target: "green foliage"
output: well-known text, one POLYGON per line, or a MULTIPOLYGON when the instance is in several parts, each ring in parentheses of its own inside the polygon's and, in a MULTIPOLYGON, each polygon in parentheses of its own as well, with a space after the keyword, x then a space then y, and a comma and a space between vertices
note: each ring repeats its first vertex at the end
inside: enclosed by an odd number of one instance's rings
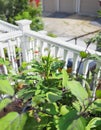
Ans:
POLYGON ((1 127, 0 128, 0 130, 22 130, 24 126, 26 119, 26 115, 22 114, 24 115, 19 115, 19 114, 15 112, 12 112, 10 113, 6 116, 0 119, 0 126, 3 126, 1 127))
POLYGON ((84 51, 81 51, 80 53, 80 57, 85 58, 87 58, 88 54, 84 51))
POLYGON ((27 19, 32 20, 31 26, 31 30, 32 29, 36 31, 44 29, 43 28, 43 23, 41 17, 41 6, 38 7, 28 6, 27 9, 22 12, 20 12, 13 18, 16 20, 27 19))
POLYGON ((11 101, 11 100, 7 98, 6 100, 6 98, 0 101, 0 110, 1 110, 8 105, 11 101))
POLYGON ((32 20, 31 28, 36 31, 44 29, 43 28, 43 23, 41 18, 42 14, 41 13, 42 9, 41 8, 41 4, 37 7, 33 5, 30 5, 28 2, 28 0, 11 0, 13 1, 9 0, 1 0, 0 3, 0 17, 1 19, 11 23, 15 24, 15 20, 27 19, 32 20))
POLYGON ((101 32, 98 32, 96 35, 89 39, 90 44, 91 43, 95 43, 97 46, 96 50, 97 48, 97 51, 101 51, 101 32))
POLYGON ((85 101, 86 102, 87 102, 88 96, 87 92, 86 91, 81 85, 79 82, 75 81, 68 81, 67 83, 67 87, 71 92, 75 97, 76 95, 76 97, 80 103, 80 104, 84 105, 85 104, 86 105, 85 101), (80 93, 81 91, 81 95, 80 93))
POLYGON ((54 102, 55 102, 61 99, 61 96, 58 95, 54 93, 50 92, 49 91, 46 95, 48 101, 53 103, 54 102))
POLYGON ((86 127, 86 130, 91 130, 92 128, 96 128, 96 127, 101 125, 101 118, 96 117, 94 118, 90 121, 86 127))
POLYGON ((0 0, 0 12, 1 16, 0 14, 1 19, 5 20, 9 22, 11 21, 9 20, 13 20, 14 16, 15 16, 20 12, 21 12, 25 9, 26 9, 28 2, 28 0, 11 0, 13 1, 9 0, 7 0, 3 1, 5 0, 0 0))
POLYGON ((7 94, 11 95, 12 97, 14 93, 14 91, 8 80, 0 80, 0 93, 7 94))
POLYGON ((90 109, 94 112, 96 113, 97 111, 101 112, 101 99, 96 99, 89 108, 90 109))
POLYGON ((5 61, 4 58, 0 58, 0 65, 7 65, 5 66, 9 65, 9 63, 6 59, 5 61))
POLYGON ((56 38, 58 36, 50 32, 49 31, 47 35, 51 37, 56 38))
MULTIPOLYGON (((0 126, 3 126, 1 130, 7 130, 5 129, 12 130, 57 130, 87 130, 94 129, 99 130, 99 129, 101 125, 101 117, 100 119, 101 113, 101 102, 100 93, 97 89, 96 93, 96 97, 94 100, 92 96, 92 92, 89 88, 89 86, 86 82, 86 88, 83 88, 81 84, 75 79, 69 76, 65 69, 63 69, 65 62, 56 58, 51 57, 49 52, 48 54, 49 55, 40 57, 38 61, 34 59, 31 63, 22 63, 19 73, 17 75, 11 74, 11 73, 7 75, 7 79, 5 76, 0 76, 0 90, 1 94, 6 94, 10 95, 14 98, 16 96, 23 102, 20 104, 22 108, 20 112, 16 111, 17 112, 11 112, 11 111, 6 114, 1 118, 0 119, 0 126), (27 70, 27 66, 29 66, 30 64, 31 68, 27 70), (14 83, 11 85, 12 81, 14 83), (59 70, 61 67, 61 71, 59 70)), ((5 112, 6 109, 12 101, 16 101, 16 99, 9 99, 7 96, 6 98, 2 98, 0 102, 0 112, 5 112)), ((18 105, 19 107, 19 102, 18 105)))
POLYGON ((74 130, 72 129, 79 130, 85 130, 85 125, 84 121, 85 121, 83 118, 78 116, 76 111, 74 110, 69 111, 67 114, 66 114, 63 116, 59 118, 59 122, 57 126, 59 130, 74 130))

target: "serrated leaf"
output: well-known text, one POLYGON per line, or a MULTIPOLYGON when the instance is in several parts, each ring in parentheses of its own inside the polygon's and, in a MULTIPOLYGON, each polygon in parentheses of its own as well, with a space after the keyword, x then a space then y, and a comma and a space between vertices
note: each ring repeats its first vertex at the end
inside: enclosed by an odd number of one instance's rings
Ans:
POLYGON ((14 90, 12 86, 10 84, 8 80, 0 80, 0 92, 5 94, 9 94, 9 95, 13 96, 14 92, 14 90))
POLYGON ((97 111, 101 112, 101 99, 96 99, 89 108, 93 111, 97 111))
POLYGON ((43 130, 44 128, 45 127, 46 127, 51 117, 48 116, 44 114, 41 118, 41 121, 39 122, 38 123, 36 119, 32 117, 28 117, 25 125, 23 130, 43 130), (29 126, 29 124, 30 124, 30 125, 29 126))
POLYGON ((24 115, 19 115, 19 114, 15 112, 12 112, 8 114, 7 115, 0 119, 0 126, 3 126, 1 127, 0 128, 0 130, 23 130, 23 128, 25 124, 27 118, 26 115, 22 114, 24 115))
POLYGON ((48 103, 44 105, 43 108, 48 114, 54 115, 58 114, 59 110, 58 112, 58 107, 56 103, 48 103))
POLYGON ((95 128, 100 125, 101 125, 101 118, 97 117, 94 118, 90 121, 86 127, 86 130, 91 130, 91 128, 95 128))
POLYGON ((48 92, 46 95, 48 101, 53 102, 55 102, 61 99, 61 96, 56 94, 52 92, 48 92))
POLYGON ((44 102, 44 96, 46 95, 42 94, 41 95, 37 95, 33 96, 32 101, 32 106, 36 106, 43 102, 44 102))
POLYGON ((22 98, 26 101, 32 97, 34 93, 34 90, 31 88, 28 87, 24 88, 19 91, 18 92, 17 94, 19 98, 22 98))
POLYGON ((66 106, 67 105, 63 105, 60 109, 60 114, 63 115, 67 114, 69 111, 66 106))
POLYGON ((73 106, 79 113, 81 109, 80 103, 78 101, 74 101, 76 102, 73 102, 73 106))

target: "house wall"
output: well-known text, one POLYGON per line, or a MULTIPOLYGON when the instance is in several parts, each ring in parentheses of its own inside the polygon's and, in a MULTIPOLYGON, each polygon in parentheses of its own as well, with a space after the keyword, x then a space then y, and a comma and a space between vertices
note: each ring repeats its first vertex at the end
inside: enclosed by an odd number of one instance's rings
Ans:
POLYGON ((75 12, 79 14, 90 15, 95 16, 93 15, 97 15, 97 11, 101 8, 99 5, 99 1, 98 3, 99 0, 42 0, 43 2, 42 1, 43 5, 43 11, 46 12, 62 12, 71 13, 75 13, 75 12))
POLYGON ((98 0, 81 0, 80 3, 80 8, 79 12, 80 14, 91 15, 97 15, 97 12, 100 8, 98 0))
POLYGON ((43 7, 43 11, 46 12, 56 12, 57 10, 57 0, 44 0, 42 1, 43 7))
POLYGON ((76 0, 59 0, 59 12, 63 12, 72 13, 76 12, 75 4, 76 6, 76 0))

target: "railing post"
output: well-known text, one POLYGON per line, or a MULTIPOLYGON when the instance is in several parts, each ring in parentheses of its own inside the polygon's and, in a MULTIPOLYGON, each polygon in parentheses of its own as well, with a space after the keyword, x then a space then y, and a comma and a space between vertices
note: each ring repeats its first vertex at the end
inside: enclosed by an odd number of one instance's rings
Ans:
POLYGON ((25 31, 30 30, 30 25, 32 21, 31 20, 27 20, 26 19, 22 20, 19 20, 15 22, 18 24, 20 30, 24 32, 25 31))
POLYGON ((27 20, 26 19, 17 21, 15 22, 18 24, 19 28, 23 33, 23 36, 21 40, 22 41, 21 45, 22 53, 22 60, 26 62, 29 62, 30 58, 29 60, 28 54, 30 49, 29 42, 29 38, 28 37, 24 35, 24 31, 25 32, 30 30, 30 25, 32 21, 31 20, 27 20))

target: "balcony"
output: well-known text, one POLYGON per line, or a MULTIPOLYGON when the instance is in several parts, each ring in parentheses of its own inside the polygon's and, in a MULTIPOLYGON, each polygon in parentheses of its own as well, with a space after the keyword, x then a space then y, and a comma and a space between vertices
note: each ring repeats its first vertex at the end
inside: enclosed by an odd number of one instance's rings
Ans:
MULTIPOLYGON (((80 46, 68 43, 63 41, 56 38, 55 39, 40 33, 41 32, 37 32, 30 30, 30 25, 31 21, 27 20, 23 20, 17 21, 15 22, 19 25, 17 26, 13 25, 0 20, 0 57, 4 58, 5 60, 7 55, 10 62, 11 62, 13 70, 16 72, 18 72, 18 67, 24 60, 25 62, 29 62, 34 58, 36 58, 36 53, 33 52, 38 51, 40 55, 47 55, 48 53, 48 51, 46 51, 46 47, 48 49, 53 57, 59 57, 59 59, 64 60, 66 64, 65 63, 65 67, 66 69, 69 60, 71 59, 73 63, 72 70, 72 74, 75 75, 76 75, 78 66, 78 64, 80 61, 80 53, 81 51, 85 51, 85 48, 80 46), (16 55, 16 48, 21 48, 21 52, 20 50, 16 55), (19 64, 16 62, 17 56, 19 56, 19 64), (4 50, 5 51, 6 50, 6 56, 4 50)), ((83 77, 86 79, 87 78, 87 74, 89 70, 89 66, 93 61, 89 59, 88 59, 83 62, 83 65, 81 69, 83 77)), ((95 80, 99 79, 101 76, 101 70, 100 63, 96 60, 96 68, 99 70, 96 76, 95 80)), ((92 54, 96 54, 101 57, 101 53, 94 50, 92 50, 88 48, 87 51, 88 53, 92 54)), ((1 73, 5 73, 6 75, 8 72, 6 66, 3 66, 3 72, 1 70, 1 73)), ((83 85, 84 87, 84 82, 83 85)))

